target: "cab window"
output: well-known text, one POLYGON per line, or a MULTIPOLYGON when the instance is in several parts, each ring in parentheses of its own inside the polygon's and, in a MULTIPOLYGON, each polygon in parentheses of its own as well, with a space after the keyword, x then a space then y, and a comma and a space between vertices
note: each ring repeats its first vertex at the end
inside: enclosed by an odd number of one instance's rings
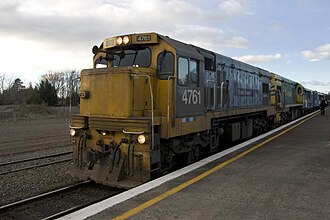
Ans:
POLYGON ((173 76, 174 70, 174 56, 173 54, 169 52, 164 51, 158 55, 157 62, 157 75, 159 79, 168 79, 169 76, 173 76))
POLYGON ((117 67, 118 66, 123 67, 130 66, 143 67, 147 67, 150 65, 151 59, 151 53, 149 48, 144 48, 136 47, 138 48, 121 50, 115 51, 110 52, 111 56, 113 56, 113 67, 117 67))
POLYGON ((95 68, 107 68, 108 66, 108 62, 105 58, 101 57, 100 58, 96 60, 95 64, 95 68))
POLYGON ((198 62, 194 60, 190 60, 189 65, 189 77, 190 79, 189 83, 193 85, 198 85, 198 77, 199 79, 198 72, 198 62))
POLYGON ((181 85, 188 85, 188 78, 189 64, 188 59, 180 57, 178 61, 178 84, 181 85))
POLYGON ((178 60, 178 84, 181 85, 199 86, 199 68, 198 61, 196 60, 184 58, 180 57, 178 60))

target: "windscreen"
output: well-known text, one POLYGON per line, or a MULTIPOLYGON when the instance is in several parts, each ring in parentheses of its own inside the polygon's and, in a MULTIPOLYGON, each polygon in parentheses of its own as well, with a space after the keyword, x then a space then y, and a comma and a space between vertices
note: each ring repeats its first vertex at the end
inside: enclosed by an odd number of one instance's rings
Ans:
POLYGON ((149 66, 151 62, 151 52, 149 48, 145 47, 136 47, 134 48, 121 49, 119 48, 113 49, 113 48, 108 50, 106 55, 101 57, 95 61, 95 67, 97 68, 118 67, 125 67, 129 66, 140 67, 149 67, 149 66), (107 66, 110 64, 111 62, 111 66, 107 66))
POLYGON ((111 55, 111 52, 113 56, 113 60, 112 64, 114 68, 118 66, 122 67, 129 66, 143 67, 147 67, 150 65, 151 61, 151 53, 149 48, 138 48, 134 49, 129 49, 116 51, 110 52, 111 55))

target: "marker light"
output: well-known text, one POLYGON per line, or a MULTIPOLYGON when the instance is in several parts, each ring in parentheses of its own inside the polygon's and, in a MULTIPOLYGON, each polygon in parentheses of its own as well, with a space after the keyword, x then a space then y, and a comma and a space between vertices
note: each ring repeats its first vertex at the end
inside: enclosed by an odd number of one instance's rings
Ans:
POLYGON ((116 40, 117 45, 121 45, 123 42, 123 41, 122 37, 118 37, 116 40))
POLYGON ((140 144, 144 144, 146 141, 146 137, 142 134, 138 136, 138 141, 140 144))
POLYGON ((128 36, 124 36, 123 38, 123 42, 124 44, 128 44, 129 42, 129 37, 128 36))
POLYGON ((70 134, 72 137, 75 136, 76 132, 75 129, 71 128, 70 130, 70 134))

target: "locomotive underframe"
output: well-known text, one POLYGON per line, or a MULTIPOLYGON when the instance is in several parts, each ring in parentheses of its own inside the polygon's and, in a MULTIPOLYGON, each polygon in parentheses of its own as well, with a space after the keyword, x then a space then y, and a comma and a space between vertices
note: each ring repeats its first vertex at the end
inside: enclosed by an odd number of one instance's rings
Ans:
POLYGON ((192 132, 189 134, 178 134, 177 136, 170 138, 161 137, 161 129, 167 129, 165 126, 161 127, 161 121, 159 117, 155 117, 154 149, 151 149, 151 121, 146 118, 132 119, 97 117, 90 117, 78 115, 72 117, 71 127, 76 128, 77 133, 74 139, 74 168, 71 174, 83 180, 91 179, 98 183, 123 188, 131 188, 147 181, 151 178, 151 173, 156 172, 163 172, 171 168, 177 164, 188 164, 198 160, 204 155, 221 150, 225 147, 227 143, 246 139, 263 132, 268 129, 273 120, 266 108, 262 108, 263 111, 253 112, 239 110, 245 114, 236 115, 231 113, 224 117, 214 112, 206 114, 208 119, 204 123, 208 124, 208 129, 192 132), (149 142, 140 145, 137 141, 138 134, 142 133, 150 137, 149 142), (219 117, 211 117, 216 115, 219 117))
MULTIPOLYGON (((237 115, 228 115, 224 117, 216 117, 210 118, 208 122, 210 126, 208 129, 179 136, 167 139, 163 138, 160 144, 161 159, 160 168, 153 167, 153 171, 163 171, 169 169, 178 164, 188 164, 193 162, 210 153, 216 152, 229 146, 229 143, 236 142, 247 139, 265 132, 274 125, 274 119, 273 114, 264 109, 261 111, 253 112, 237 115)), ((270 109, 268 110, 272 111, 274 110, 270 109)))

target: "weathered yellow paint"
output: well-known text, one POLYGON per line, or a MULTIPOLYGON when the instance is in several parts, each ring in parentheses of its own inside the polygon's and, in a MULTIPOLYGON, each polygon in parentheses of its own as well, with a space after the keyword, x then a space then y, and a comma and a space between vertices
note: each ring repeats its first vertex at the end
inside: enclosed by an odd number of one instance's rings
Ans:
POLYGON ((296 89, 296 93, 297 97, 296 96, 297 103, 298 103, 302 104, 304 99, 304 88, 301 84, 297 83, 296 89))
POLYGON ((81 86, 81 90, 86 91, 90 91, 90 97, 87 99, 81 99, 81 114, 86 115, 112 116, 121 117, 127 117, 131 116, 132 112, 132 100, 133 94, 132 87, 133 89, 133 84, 128 71, 124 74, 110 71, 103 69, 98 69, 94 70, 83 70, 81 74, 81 81, 83 82, 81 86), (99 70, 103 70, 102 72, 99 70))
POLYGON ((272 72, 271 77, 271 105, 276 106, 280 100, 277 100, 277 87, 280 86, 281 86, 281 78, 280 76, 273 73, 272 72))
POLYGON ((182 135, 184 135, 189 134, 201 131, 203 131, 207 130, 206 116, 204 115, 200 116, 196 116, 196 121, 186 122, 182 122, 182 120, 181 119, 182 135))
POLYGON ((81 76, 81 91, 89 91, 89 98, 81 99, 81 110, 80 114, 88 116, 93 115, 108 117, 122 117, 143 116, 144 110, 151 109, 150 100, 150 92, 148 83, 144 77, 132 77, 131 74, 147 74, 151 76, 152 84, 155 84, 153 75, 155 71, 152 69, 128 67, 124 67, 120 68, 92 69, 82 71, 81 76))

